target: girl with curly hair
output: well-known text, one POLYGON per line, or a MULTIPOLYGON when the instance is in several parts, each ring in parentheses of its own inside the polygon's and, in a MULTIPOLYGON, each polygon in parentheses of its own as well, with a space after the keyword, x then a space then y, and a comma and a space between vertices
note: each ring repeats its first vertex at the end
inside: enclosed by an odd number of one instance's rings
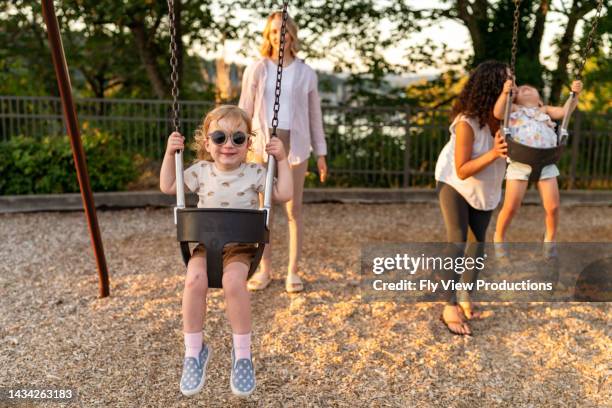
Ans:
MULTIPOLYGON (((456 257, 465 256, 468 231, 472 233, 477 244, 466 249, 472 257, 481 256, 488 226, 493 211, 500 202, 507 150, 507 145, 499 130, 499 123, 492 113, 498 96, 511 73, 506 64, 495 61, 488 61, 480 64, 471 72, 467 82, 454 103, 451 116, 453 120, 450 126, 450 139, 441 152, 436 165, 435 174, 440 205, 447 233, 447 242, 454 244, 449 246, 456 257)), ((459 335, 471 335, 471 330, 467 321, 475 316, 467 293, 463 292, 458 295, 453 289, 447 293, 447 303, 444 308, 441 319, 451 333, 459 335)), ((452 272, 452 280, 475 281, 475 271, 469 271, 462 274, 452 272)))

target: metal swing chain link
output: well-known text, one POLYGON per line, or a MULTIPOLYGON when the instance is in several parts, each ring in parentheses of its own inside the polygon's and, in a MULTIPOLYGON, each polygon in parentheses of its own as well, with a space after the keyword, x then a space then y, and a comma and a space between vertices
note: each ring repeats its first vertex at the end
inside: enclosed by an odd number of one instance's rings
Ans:
POLYGON ((515 8, 513 16, 514 20, 513 24, 512 43, 511 55, 510 68, 513 75, 516 76, 515 71, 516 57, 518 45, 518 33, 520 18, 520 6, 521 0, 514 0, 515 8))
MULTIPOLYGON (((171 55, 170 59, 171 69, 171 74, 170 78, 172 83, 172 121, 175 132, 180 133, 180 123, 179 118, 180 108, 178 100, 179 95, 178 78, 178 66, 176 35, 176 17, 174 11, 174 0, 167 0, 169 14, 170 32, 170 49, 171 55)), ((178 225, 178 210, 185 207, 185 198, 183 172, 183 150, 177 150, 174 155, 175 159, 176 189, 176 195, 177 203, 174 209, 174 223, 178 225)))
MULTIPOLYGON (((279 48, 279 57, 277 71, 275 93, 275 98, 273 110, 272 129, 271 137, 277 137, 278 115, 280 105, 281 85, 283 65, 286 29, 286 24, 288 16, 287 10, 288 6, 288 0, 283 1, 282 19, 279 48)), ((270 156, 268 161, 263 206, 267 213, 266 218, 266 227, 269 228, 270 222, 270 214, 272 206, 272 188, 274 176, 276 169, 276 162, 273 156, 270 156)))
POLYGON ((172 120, 175 132, 179 132, 180 127, 179 114, 180 109, 178 101, 179 92, 178 83, 178 65, 176 35, 174 7, 174 0, 167 0, 169 12, 170 30, 170 47, 171 55, 170 62, 172 70, 170 78, 172 83, 172 87, 171 91, 173 100, 172 105, 172 120))
POLYGON ((581 58, 581 62, 575 74, 576 80, 582 80, 582 72, 586 63, 587 58, 589 53, 592 46, 594 34, 597 28, 598 23, 603 5, 603 0, 598 0, 598 2, 596 10, 597 10, 593 24, 587 38, 587 44, 582 54, 581 58))
MULTIPOLYGON (((515 84, 516 81, 515 67, 516 63, 516 57, 518 45, 518 33, 520 17, 520 4, 521 0, 514 0, 515 9, 513 15, 513 20, 512 42, 510 66, 510 72, 513 77, 512 79, 515 84)), ((507 139, 511 137, 511 130, 509 126, 509 123, 513 93, 512 88, 508 94, 502 124, 504 135, 507 139)))
MULTIPOLYGON (((598 0, 597 9, 594 21, 587 38, 587 44, 581 55, 581 61, 574 73, 575 79, 581 81, 582 79, 582 72, 586 63, 589 52, 592 46, 594 34, 596 30, 600 16, 601 11, 603 4, 603 0, 598 0)), ((558 145, 566 145, 569 137, 567 129, 573 108, 569 104, 564 111, 563 119, 558 131, 557 140, 558 145)), ((577 94, 570 90, 570 99, 577 103, 577 94)))
POLYGON ((277 71, 275 93, 275 100, 273 109, 272 130, 272 137, 277 137, 276 133, 278 124, 278 114, 280 107, 280 100, 282 76, 286 30, 286 24, 288 16, 287 8, 288 6, 288 1, 283 2, 281 31, 280 36, 279 53, 277 71))

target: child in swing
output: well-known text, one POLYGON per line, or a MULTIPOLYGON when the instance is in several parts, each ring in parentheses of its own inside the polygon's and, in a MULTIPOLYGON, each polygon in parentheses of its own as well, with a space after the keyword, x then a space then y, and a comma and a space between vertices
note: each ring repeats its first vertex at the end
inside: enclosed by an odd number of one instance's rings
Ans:
MULTIPOLYGON (((529 85, 515 86, 513 80, 507 80, 494 108, 494 114, 497 119, 503 120, 507 96, 512 89, 515 97, 512 102, 509 125, 512 130, 513 139, 522 144, 539 148, 555 147, 557 143, 557 136, 553 119, 559 120, 574 110, 577 104, 577 97, 569 100, 563 107, 559 107, 544 105, 537 89, 529 85)), ((503 244, 506 232, 515 214, 519 209, 528 185, 528 180, 532 168, 528 165, 507 159, 509 163, 506 172, 506 186, 503 206, 498 216, 494 238, 496 252, 502 257, 506 255, 506 250, 503 244)), ((546 216, 545 220, 544 253, 547 258, 556 256, 556 236, 558 221, 559 193, 557 179, 559 171, 555 163, 544 167, 537 185, 539 190, 546 216)), ((571 89, 577 96, 582 90, 582 81, 573 81, 571 89)))
MULTIPOLYGON (((184 172, 185 185, 199 196, 198 208, 226 208, 257 209, 259 204, 259 194, 263 193, 267 170, 259 164, 245 162, 251 143, 251 121, 245 112, 236 106, 224 105, 209 112, 195 134, 194 148, 198 160, 184 172)), ((233 335, 232 364, 230 378, 230 388, 235 395, 246 397, 255 390, 255 375, 251 354, 251 314, 249 293, 247 289, 247 275, 256 247, 248 244, 228 244, 223 251, 223 275, 222 282, 226 305, 226 315, 230 323, 233 335)), ((191 396, 199 392, 204 385, 207 365, 211 356, 211 348, 202 341, 208 283, 206 268, 206 249, 201 245, 197 245, 188 263, 182 302, 182 307, 185 354, 180 390, 185 396, 191 396)), ((277 202, 290 201, 293 189, 291 172, 282 143, 279 138, 272 138, 266 147, 266 152, 277 159, 278 178, 272 189, 272 199, 277 202)), ((184 148, 184 137, 174 131, 169 137, 160 175, 160 189, 167 194, 176 194, 175 152, 184 148)))

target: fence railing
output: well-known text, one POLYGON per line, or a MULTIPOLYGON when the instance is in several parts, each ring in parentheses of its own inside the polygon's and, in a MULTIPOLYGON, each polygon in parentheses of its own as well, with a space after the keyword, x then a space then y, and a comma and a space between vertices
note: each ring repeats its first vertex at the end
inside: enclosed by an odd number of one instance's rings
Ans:
MULTIPOLYGON (((448 139, 449 112, 445 110, 429 110, 410 107, 351 107, 323 106, 323 117, 328 147, 328 161, 330 169, 329 185, 352 187, 360 186, 381 187, 434 186, 433 174, 438 154, 448 139)), ((83 127, 95 127, 121 138, 126 150, 148 158, 153 162, 159 162, 163 156, 167 137, 170 131, 170 101, 152 100, 90 99, 76 99, 78 117, 83 127)), ((570 141, 559 164, 562 186, 572 188, 612 188, 612 138, 610 134, 612 115, 576 112, 572 119, 570 141)), ((53 97, 30 97, 0 96, 0 142, 18 135, 39 137, 63 134, 65 130, 63 125, 60 99, 53 97)), ((182 101, 180 114, 182 131, 189 138, 201 122, 205 113, 214 105, 210 102, 182 101)), ((309 183, 316 184, 313 176, 309 183)))

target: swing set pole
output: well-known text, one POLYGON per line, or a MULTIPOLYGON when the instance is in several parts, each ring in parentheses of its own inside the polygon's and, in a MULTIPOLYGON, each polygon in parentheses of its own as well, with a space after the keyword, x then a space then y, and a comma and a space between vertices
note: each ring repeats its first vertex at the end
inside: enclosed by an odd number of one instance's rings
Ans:
POLYGON ((99 276, 99 294, 101 298, 109 296, 109 281, 107 268, 100 231, 97 219, 95 205, 88 174, 86 160, 81 140, 77 116, 73 100, 70 79, 60 34, 59 26, 52 0, 42 0, 42 7, 43 15, 47 28, 48 38, 59 88, 66 128, 69 136, 82 199, 87 219, 99 276))

